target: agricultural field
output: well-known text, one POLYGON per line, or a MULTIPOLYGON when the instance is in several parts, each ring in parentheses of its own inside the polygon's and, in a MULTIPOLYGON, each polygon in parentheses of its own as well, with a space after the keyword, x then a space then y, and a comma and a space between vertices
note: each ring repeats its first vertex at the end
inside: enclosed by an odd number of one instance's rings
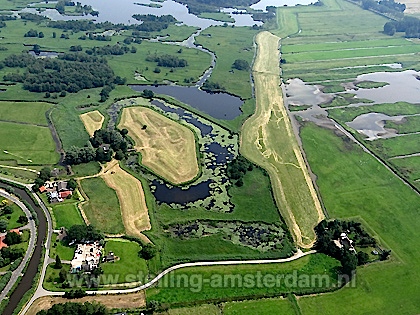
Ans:
POLYGON ((331 131, 309 124, 301 130, 304 147, 310 164, 318 179, 318 183, 324 203, 329 210, 330 216, 344 219, 355 217, 362 218, 388 248, 392 249, 392 260, 387 262, 371 264, 357 270, 356 287, 344 288, 336 292, 317 296, 297 298, 303 313, 314 313, 335 314, 338 308, 341 314, 391 313, 413 314, 417 312, 420 306, 415 287, 417 281, 419 265, 418 259, 420 252, 410 235, 414 235, 419 228, 418 211, 419 198, 417 193, 403 183, 376 160, 355 144, 349 143, 344 137, 338 137, 331 131), (363 310, 358 306, 363 305, 363 310))
POLYGON ((148 108, 142 107, 132 107, 123 109, 121 119, 119 125, 119 129, 126 128, 130 137, 135 141, 135 149, 141 153, 141 163, 162 177, 170 182, 178 185, 192 180, 199 174, 199 168, 197 158, 197 151, 194 133, 188 128, 148 108))
POLYGON ((103 123, 105 118, 104 117, 99 111, 95 110, 95 111, 88 112, 80 115, 80 118, 82 121, 88 134, 92 137, 95 131, 102 128, 103 123))
POLYGON ((121 214, 125 229, 125 233, 128 235, 141 237, 141 231, 150 230, 151 226, 143 188, 141 182, 131 175, 122 169, 118 163, 116 163, 112 166, 107 168, 107 169, 101 176, 109 187, 115 190, 117 194, 121 210, 121 214))
POLYGON ((52 104, 41 102, 18 102, 0 101, 0 150, 0 160, 7 160, 16 161, 20 164, 55 164, 58 160, 58 155, 55 151, 56 147, 47 123, 46 112, 52 108, 52 104))
POLYGON ((88 178, 80 181, 81 187, 84 193, 88 197, 87 201, 80 205, 87 217, 90 223, 103 232, 111 234, 119 234, 124 232, 124 226, 121 213, 119 201, 116 192, 106 184, 104 180, 100 177, 88 178))
POLYGON ((254 77, 256 90, 257 104, 256 114, 246 121, 242 128, 241 141, 241 150, 246 157, 267 169, 271 179, 278 208, 285 219, 298 245, 307 248, 313 247, 315 236, 313 229, 324 217, 322 209, 294 133, 282 99, 281 92, 278 87, 279 81, 277 70, 279 65, 276 57, 277 45, 279 38, 266 32, 257 35, 258 53, 257 58, 254 64, 254 77), (268 95, 267 90, 274 91, 268 95))

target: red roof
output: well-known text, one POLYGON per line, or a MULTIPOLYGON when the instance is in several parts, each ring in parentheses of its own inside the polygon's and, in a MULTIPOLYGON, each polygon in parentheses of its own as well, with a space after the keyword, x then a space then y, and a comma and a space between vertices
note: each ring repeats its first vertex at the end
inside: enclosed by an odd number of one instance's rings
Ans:
POLYGON ((5 238, 5 236, 0 236, 0 249, 5 248, 3 247, 7 247, 7 243, 6 245, 3 241, 5 238))
POLYGON ((59 193, 60 198, 64 199, 68 197, 68 196, 73 194, 72 193, 71 191, 63 191, 59 193))
POLYGON ((13 229, 8 232, 11 232, 16 233, 20 235, 21 233, 22 232, 18 229, 13 229))
POLYGON ((41 186, 39 189, 40 192, 42 193, 46 191, 47 190, 45 186, 41 186))

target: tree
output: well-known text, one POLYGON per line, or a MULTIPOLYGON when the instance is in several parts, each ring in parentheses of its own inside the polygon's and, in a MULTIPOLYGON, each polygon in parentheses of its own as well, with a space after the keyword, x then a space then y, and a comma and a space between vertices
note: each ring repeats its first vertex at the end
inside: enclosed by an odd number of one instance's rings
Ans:
POLYGON ((28 218, 24 215, 20 215, 17 221, 18 223, 23 224, 27 224, 28 222, 28 218))
POLYGON ((151 259, 157 254, 157 250, 156 247, 151 244, 145 244, 142 248, 140 252, 139 251, 139 256, 144 259, 146 260, 150 260, 151 259))
POLYGON ((250 67, 248 61, 241 59, 236 59, 233 64, 232 67, 238 70, 249 70, 250 67))
POLYGON ((18 244, 22 242, 22 238, 20 234, 14 232, 10 232, 8 233, 7 233, 4 240, 6 244, 10 246, 11 245, 18 244))
POLYGON ((154 97, 154 92, 148 89, 144 89, 146 90, 143 90, 142 95, 144 98, 148 98, 150 99, 154 97))
POLYGON ((39 175, 37 176, 44 181, 44 183, 50 179, 51 175, 51 169, 48 167, 43 167, 40 171, 39 175))
POLYGON ((357 257, 358 265, 363 265, 367 263, 368 261, 369 263, 369 255, 367 253, 360 251, 357 253, 357 257))
POLYGON ((356 269, 358 261, 357 257, 351 252, 346 250, 343 253, 341 261, 342 267, 342 274, 344 274, 348 276, 350 278, 352 277, 353 273, 356 269))
POLYGON ((34 44, 36 45, 33 45, 33 49, 31 49, 35 52, 34 53, 38 55, 39 53, 40 55, 41 50, 39 45, 38 44, 34 44))
POLYGON ((0 219, 0 233, 5 232, 7 229, 8 221, 3 219, 0 219))
POLYGON ((384 29, 384 33, 388 35, 393 36, 395 34, 396 30, 395 22, 387 22, 386 24, 385 22, 384 29))
POLYGON ((61 268, 60 272, 59 273, 59 279, 61 283, 65 282, 67 278, 67 272, 65 268, 61 268))
POLYGON ((56 254, 55 261, 54 269, 61 269, 62 267, 62 263, 60 257, 57 255, 56 254))
POLYGON ((383 250, 381 254, 380 255, 380 260, 383 261, 388 259, 391 253, 391 250, 383 250))
POLYGON ((3 208, 3 213, 6 214, 12 214, 13 212, 13 208, 10 206, 8 205, 3 208))
POLYGON ((44 38, 44 34, 41 30, 41 32, 39 32, 38 37, 40 38, 44 38))
POLYGON ((70 179, 67 183, 67 187, 72 190, 75 190, 77 187, 77 183, 74 179, 70 179))

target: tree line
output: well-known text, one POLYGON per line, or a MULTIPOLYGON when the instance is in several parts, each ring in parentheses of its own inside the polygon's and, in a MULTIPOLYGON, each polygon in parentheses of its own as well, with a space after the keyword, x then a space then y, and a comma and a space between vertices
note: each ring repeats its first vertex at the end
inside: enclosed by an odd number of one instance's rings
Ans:
POLYGON ((68 303, 54 304, 50 309, 37 312, 37 315, 75 315, 79 314, 88 315, 109 315, 110 313, 107 308, 103 305, 98 303, 89 303, 91 302, 80 303, 66 302, 68 303))
POLYGON ((419 19, 415 17, 409 17, 405 16, 402 20, 396 21, 390 21, 384 24, 384 33, 391 36, 395 34, 397 32, 401 32, 405 33, 405 37, 408 38, 420 38, 420 19, 419 19))
POLYGON ((247 7, 258 2, 260 0, 174 0, 177 2, 187 5, 190 13, 197 15, 204 12, 219 12, 221 7, 222 8, 243 7, 247 7))

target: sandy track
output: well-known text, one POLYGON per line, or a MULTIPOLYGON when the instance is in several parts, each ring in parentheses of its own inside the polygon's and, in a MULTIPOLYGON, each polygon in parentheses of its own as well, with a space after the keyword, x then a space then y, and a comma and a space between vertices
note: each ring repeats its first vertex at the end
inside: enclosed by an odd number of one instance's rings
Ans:
POLYGON ((157 174, 175 184, 180 184, 192 180, 199 172, 194 133, 186 127, 148 108, 142 107, 131 107, 123 109, 119 128, 125 128, 129 130, 129 135, 135 142, 135 149, 142 154, 142 164, 148 167, 157 174), (144 124, 147 128, 143 129, 144 124))
POLYGON ((104 295, 90 296, 78 299, 74 299, 70 300, 65 298, 59 297, 43 297, 36 300, 29 309, 26 314, 29 315, 36 315, 38 311, 49 309, 55 304, 70 302, 75 302, 79 303, 90 302, 90 303, 95 302, 100 303, 110 308, 116 308, 120 309, 131 308, 139 308, 145 306, 145 296, 144 291, 141 291, 137 293, 133 293, 122 295, 104 295))
POLYGON ((258 34, 256 39, 258 48, 253 70, 256 94, 256 112, 242 126, 240 150, 246 157, 266 169, 270 176, 277 205, 282 215, 290 229, 298 245, 305 248, 309 248, 314 244, 315 236, 313 229, 320 220, 324 217, 323 212, 304 160, 293 131, 291 123, 284 105, 280 86, 279 65, 279 52, 278 47, 280 38, 268 32, 263 32, 258 34))
POLYGON ((79 116, 82 121, 84 125, 86 130, 89 134, 92 137, 95 131, 102 128, 102 126, 104 121, 104 117, 98 110, 94 110, 96 111, 93 111, 82 114, 79 116))
POLYGON ((140 181, 120 168, 119 163, 115 162, 108 165, 100 175, 104 180, 108 186, 116 191, 119 200, 124 227, 127 234, 138 237, 143 238, 141 231, 150 230, 151 226, 143 188, 140 181))

